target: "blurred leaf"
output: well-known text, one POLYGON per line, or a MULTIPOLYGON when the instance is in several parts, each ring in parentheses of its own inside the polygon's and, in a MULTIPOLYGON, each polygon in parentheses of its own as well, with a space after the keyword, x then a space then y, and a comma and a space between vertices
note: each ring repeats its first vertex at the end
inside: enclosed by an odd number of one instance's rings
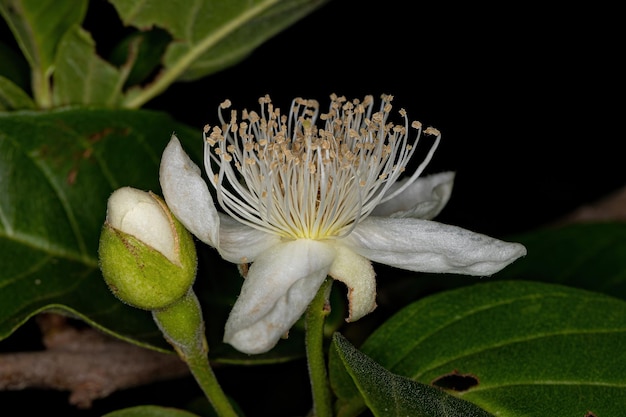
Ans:
POLYGON ((579 224, 540 230, 514 237, 514 241, 524 244, 528 251, 528 255, 518 260, 499 273, 498 277, 505 279, 524 279, 566 284, 570 286, 597 291, 614 296, 626 299, 626 223, 617 222, 613 223, 599 223, 579 224))
POLYGON ((161 61, 167 45, 171 42, 172 38, 167 32, 159 28, 154 28, 151 30, 135 32, 123 39, 120 43, 116 45, 111 54, 110 59, 111 63, 117 66, 121 66, 131 62, 133 64, 125 84, 125 86, 130 86, 142 83, 149 79, 161 65, 161 61))
POLYGON ((156 80, 143 91, 137 90, 130 94, 126 101, 127 107, 136 108, 163 91, 173 82, 196 80, 233 65, 243 59, 258 46, 282 30, 324 4, 327 0, 233 0, 228 2, 216 0, 205 1, 200 3, 189 3, 189 7, 184 7, 179 3, 163 0, 154 0, 150 2, 138 2, 131 0, 108 0, 114 5, 125 24, 145 29, 155 26, 165 29, 176 39, 170 44, 164 56, 164 70, 156 80))
POLYGON ((88 0, 59 0, 53 1, 31 0, 0 0, 0 12, 10 27, 24 55, 33 69, 37 69, 43 73, 48 73, 54 65, 54 61, 57 45, 68 29, 74 25, 82 23, 87 10, 88 0))
POLYGON ((157 406, 148 405, 144 406, 138 406, 114 411, 101 416, 103 417, 198 417, 197 415, 187 411, 172 408, 157 406))
POLYGON ((416 417, 486 417, 493 416, 475 405, 450 395, 440 389, 391 373, 354 347, 341 334, 336 333, 333 338, 333 345, 348 373, 353 379, 369 408, 376 417, 403 417, 407 416, 416 417))
POLYGON ((18 53, 1 41, 0 42, 0 61, 2 64, 0 67, 0 77, 4 77, 12 82, 21 89, 26 90, 30 89, 30 70, 28 64, 22 55, 18 53))
POLYGON ((86 104, 113 107, 121 101, 121 91, 127 74, 123 73, 96 54, 95 44, 90 34, 78 26, 73 26, 62 39, 59 45, 55 71, 53 94, 53 103, 58 106, 86 104))
POLYGON ((154 112, 71 109, 44 113, 34 112, 0 113, 0 266, 0 339, 7 337, 30 317, 40 311, 59 310, 72 314, 119 337, 142 344, 170 349, 151 320, 150 313, 126 306, 113 297, 104 283, 98 268, 97 249, 100 232, 104 220, 107 198, 113 190, 125 185, 159 192, 158 175, 160 155, 174 129, 191 153, 197 158, 201 147, 200 132, 177 123, 165 114, 154 112))
POLYGON ((0 111, 4 111, 26 109, 35 109, 35 104, 27 93, 10 80, 0 75, 0 111))
MULTIPOLYGON (((620 414, 626 401, 626 353, 623 348, 626 343, 626 302, 603 294, 558 285, 524 281, 503 280, 483 283, 444 292, 427 297, 404 308, 371 335, 361 347, 361 351, 393 373, 427 384, 434 384, 499 416, 506 417, 555 415, 564 416, 584 416, 589 410, 597 416, 620 414)), ((355 401, 349 389, 343 394, 345 402, 355 401)))
POLYGON ((0 13, 7 22, 33 72, 33 86, 35 97, 41 100, 48 101, 44 96, 48 94, 49 82, 55 63, 55 57, 60 40, 73 25, 82 23, 87 10, 88 0, 57 0, 53 1, 31 0, 0 0, 0 13))

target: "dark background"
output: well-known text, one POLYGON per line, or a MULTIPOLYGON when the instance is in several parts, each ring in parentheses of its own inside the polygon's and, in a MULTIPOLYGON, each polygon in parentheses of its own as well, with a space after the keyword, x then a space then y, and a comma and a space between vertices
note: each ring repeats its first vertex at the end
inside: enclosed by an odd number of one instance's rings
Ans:
POLYGON ((500 9, 468 5, 430 4, 397 0, 334 0, 257 49, 249 58, 234 67, 189 85, 179 84, 147 106, 173 110, 177 118, 196 127, 215 123, 218 103, 229 97, 234 108, 255 107, 257 97, 269 93, 276 104, 285 109, 295 95, 317 99, 324 106, 332 92, 352 98, 385 93, 394 95, 396 108, 404 107, 411 118, 440 129, 444 138, 427 172, 451 170, 458 172, 451 201, 438 219, 500 237, 549 223, 571 210, 626 185, 622 146, 624 134, 616 129, 623 111, 623 96, 617 91, 623 81, 618 78, 620 46, 617 26, 610 24, 615 11, 584 8, 509 7, 500 9))
MULTIPOLYGON (((332 92, 352 98, 385 93, 394 95, 396 108, 405 107, 410 117, 437 128, 443 133, 442 143, 426 173, 450 170, 458 172, 451 201, 437 220, 502 238, 548 225, 581 205, 588 204, 626 185, 621 117, 623 113, 621 57, 624 45, 618 36, 617 11, 586 6, 561 8, 521 6, 491 7, 472 5, 429 4, 400 0, 334 0, 263 45, 242 63, 199 81, 176 85, 144 107, 168 111, 181 121, 199 129, 206 123, 215 124, 218 104, 228 97, 235 108, 254 107, 258 97, 269 93, 276 104, 285 109, 295 95, 316 99, 324 106, 332 92)), ((220 375, 227 391, 240 401, 254 394, 251 409, 260 410, 278 397, 285 406, 285 416, 304 414, 308 408, 308 385, 303 361, 269 368, 231 370, 220 375), (293 397, 300 391, 305 398, 293 397)), ((200 393, 191 378, 118 393, 96 403, 93 410, 80 411, 67 407, 67 393, 29 391, 0 394, 3 403, 12 402, 26 411, 36 402, 69 416, 97 416, 124 406, 154 402, 155 398, 170 398, 174 389, 180 392, 178 407, 200 393)), ((107 36, 114 39, 124 28, 108 25, 113 9, 105 0, 96 0, 91 4, 87 23, 97 40, 107 36)), ((30 323, 2 344, 5 348, 34 330, 30 323)))

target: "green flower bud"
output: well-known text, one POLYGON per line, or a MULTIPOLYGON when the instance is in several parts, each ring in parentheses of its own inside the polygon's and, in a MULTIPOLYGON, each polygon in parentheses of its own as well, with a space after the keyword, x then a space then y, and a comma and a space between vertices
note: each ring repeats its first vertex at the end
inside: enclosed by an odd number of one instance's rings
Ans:
POLYGON ((138 308, 150 310, 163 308, 175 302, 187 294, 195 279, 197 263, 197 257, 192 236, 172 214, 163 200, 154 194, 129 187, 124 187, 115 191, 108 200, 106 220, 101 233, 99 248, 100 268, 107 284, 116 297, 128 304, 138 308))

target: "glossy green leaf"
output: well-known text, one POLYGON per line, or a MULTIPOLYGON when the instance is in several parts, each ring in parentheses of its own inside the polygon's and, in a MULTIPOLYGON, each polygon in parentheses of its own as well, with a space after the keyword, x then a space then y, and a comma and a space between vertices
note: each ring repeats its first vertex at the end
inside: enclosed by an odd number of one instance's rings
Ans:
POLYGON ((122 94, 122 88, 126 79, 126 73, 119 70, 96 54, 96 46, 90 34, 77 25, 70 29, 60 42, 57 57, 55 72, 53 92, 53 102, 56 106, 85 104, 114 107, 121 102, 122 94))
POLYGON ((366 404, 376 417, 487 417, 493 416, 473 404, 448 394, 442 390, 390 372, 358 350, 340 334, 336 333, 333 338, 333 345, 348 373, 352 377, 366 404))
POLYGON ((154 325, 149 312, 132 308, 119 302, 108 290, 98 268, 97 249, 108 197, 113 190, 125 185, 159 192, 158 173, 160 155, 172 132, 176 131, 191 153, 197 157, 201 147, 200 132, 177 123, 166 114, 143 111, 119 111, 72 109, 52 112, 22 112, 0 113, 0 265, 0 339, 8 336, 18 327, 37 312, 49 310, 65 311, 115 335, 141 344, 169 348, 154 325))
POLYGON ((561 227, 538 230, 512 238, 517 242, 525 244, 529 255, 518 260, 499 273, 499 278, 514 279, 529 279, 563 284, 596 291, 626 299, 626 223, 621 222, 603 223, 575 224, 561 227))
POLYGON ((147 405, 145 406, 138 406, 114 411, 101 416, 103 417, 199 417, 195 414, 184 410, 158 406, 147 405))
POLYGON ((136 108, 163 91, 173 82, 183 80, 194 80, 219 71, 240 61, 261 44, 282 30, 324 4, 327 0, 238 0, 226 1, 214 0, 183 4, 164 0, 154 0, 150 2, 139 2, 131 0, 108 0, 114 5, 125 24, 145 29, 155 26, 166 29, 176 41, 170 44, 163 59, 164 70, 154 82, 143 90, 138 90, 129 95, 126 101, 126 107, 136 108))
MULTIPOLYGON (((620 415, 626 402, 626 316, 626 302, 600 293, 558 285, 525 281, 503 280, 483 283, 448 291, 427 297, 404 308, 371 335, 361 347, 362 351, 391 372, 425 384, 437 385, 493 414, 504 417, 559 416, 585 416, 588 411, 597 416, 620 415)), ((343 394, 347 402, 352 401, 349 386, 343 394)))
MULTIPOLYGON (((0 340, 9 336, 33 315, 43 311, 58 311, 73 315, 117 337, 143 346, 170 351, 170 347, 156 327, 149 312, 125 305, 110 293, 98 267, 97 251, 108 198, 112 191, 122 186, 130 186, 160 194, 158 175, 161 154, 174 130, 191 157, 201 166, 203 146, 201 132, 176 122, 166 114, 152 111, 73 108, 49 112, 22 112, 0 113, 0 266, 0 340)), ((276 349, 264 355, 244 355, 222 342, 223 325, 242 284, 236 266, 222 260, 214 249, 199 244, 199 273, 194 286, 203 305, 212 361, 245 364, 283 362, 303 355, 303 332, 296 331, 276 349)))
POLYGON ((7 78, 0 76, 0 111, 32 109, 35 109, 35 104, 27 93, 7 78))
POLYGON ((50 77, 54 68, 57 49, 61 39, 72 26, 82 23, 87 10, 88 0, 57 0, 53 1, 31 0, 0 0, 0 13, 7 22, 23 53, 30 65, 33 76, 33 87, 35 96, 42 105, 50 105, 48 96, 50 77))

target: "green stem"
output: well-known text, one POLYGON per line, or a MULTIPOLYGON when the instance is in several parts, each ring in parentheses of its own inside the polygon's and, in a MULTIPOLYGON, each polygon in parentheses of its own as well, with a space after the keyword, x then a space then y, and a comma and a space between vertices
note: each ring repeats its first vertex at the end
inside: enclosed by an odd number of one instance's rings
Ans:
POLYGON ((210 365, 206 354, 199 352, 189 352, 184 359, 196 381, 217 413, 221 417, 237 417, 238 415, 233 408, 228 398, 221 388, 210 365))
POLYGON ((326 316, 330 313, 329 302, 328 301, 333 280, 327 277, 315 297, 307 309, 305 320, 306 328, 306 352, 313 399, 313 417, 332 417, 333 413, 331 399, 331 395, 327 372, 324 345, 324 323, 326 316))
POLYGON ((43 109, 47 109, 51 107, 52 103, 51 91, 50 84, 50 80, 47 74, 43 71, 33 71, 32 76, 32 85, 33 95, 36 103, 39 108, 43 109))
POLYGON ((180 357, 188 366, 196 381, 203 391, 219 417, 238 417, 230 401, 221 388, 210 365, 208 357, 208 345, 206 339, 201 307, 197 298, 191 289, 189 293, 173 304, 163 309, 152 311, 153 319, 168 341, 174 348, 180 357))

